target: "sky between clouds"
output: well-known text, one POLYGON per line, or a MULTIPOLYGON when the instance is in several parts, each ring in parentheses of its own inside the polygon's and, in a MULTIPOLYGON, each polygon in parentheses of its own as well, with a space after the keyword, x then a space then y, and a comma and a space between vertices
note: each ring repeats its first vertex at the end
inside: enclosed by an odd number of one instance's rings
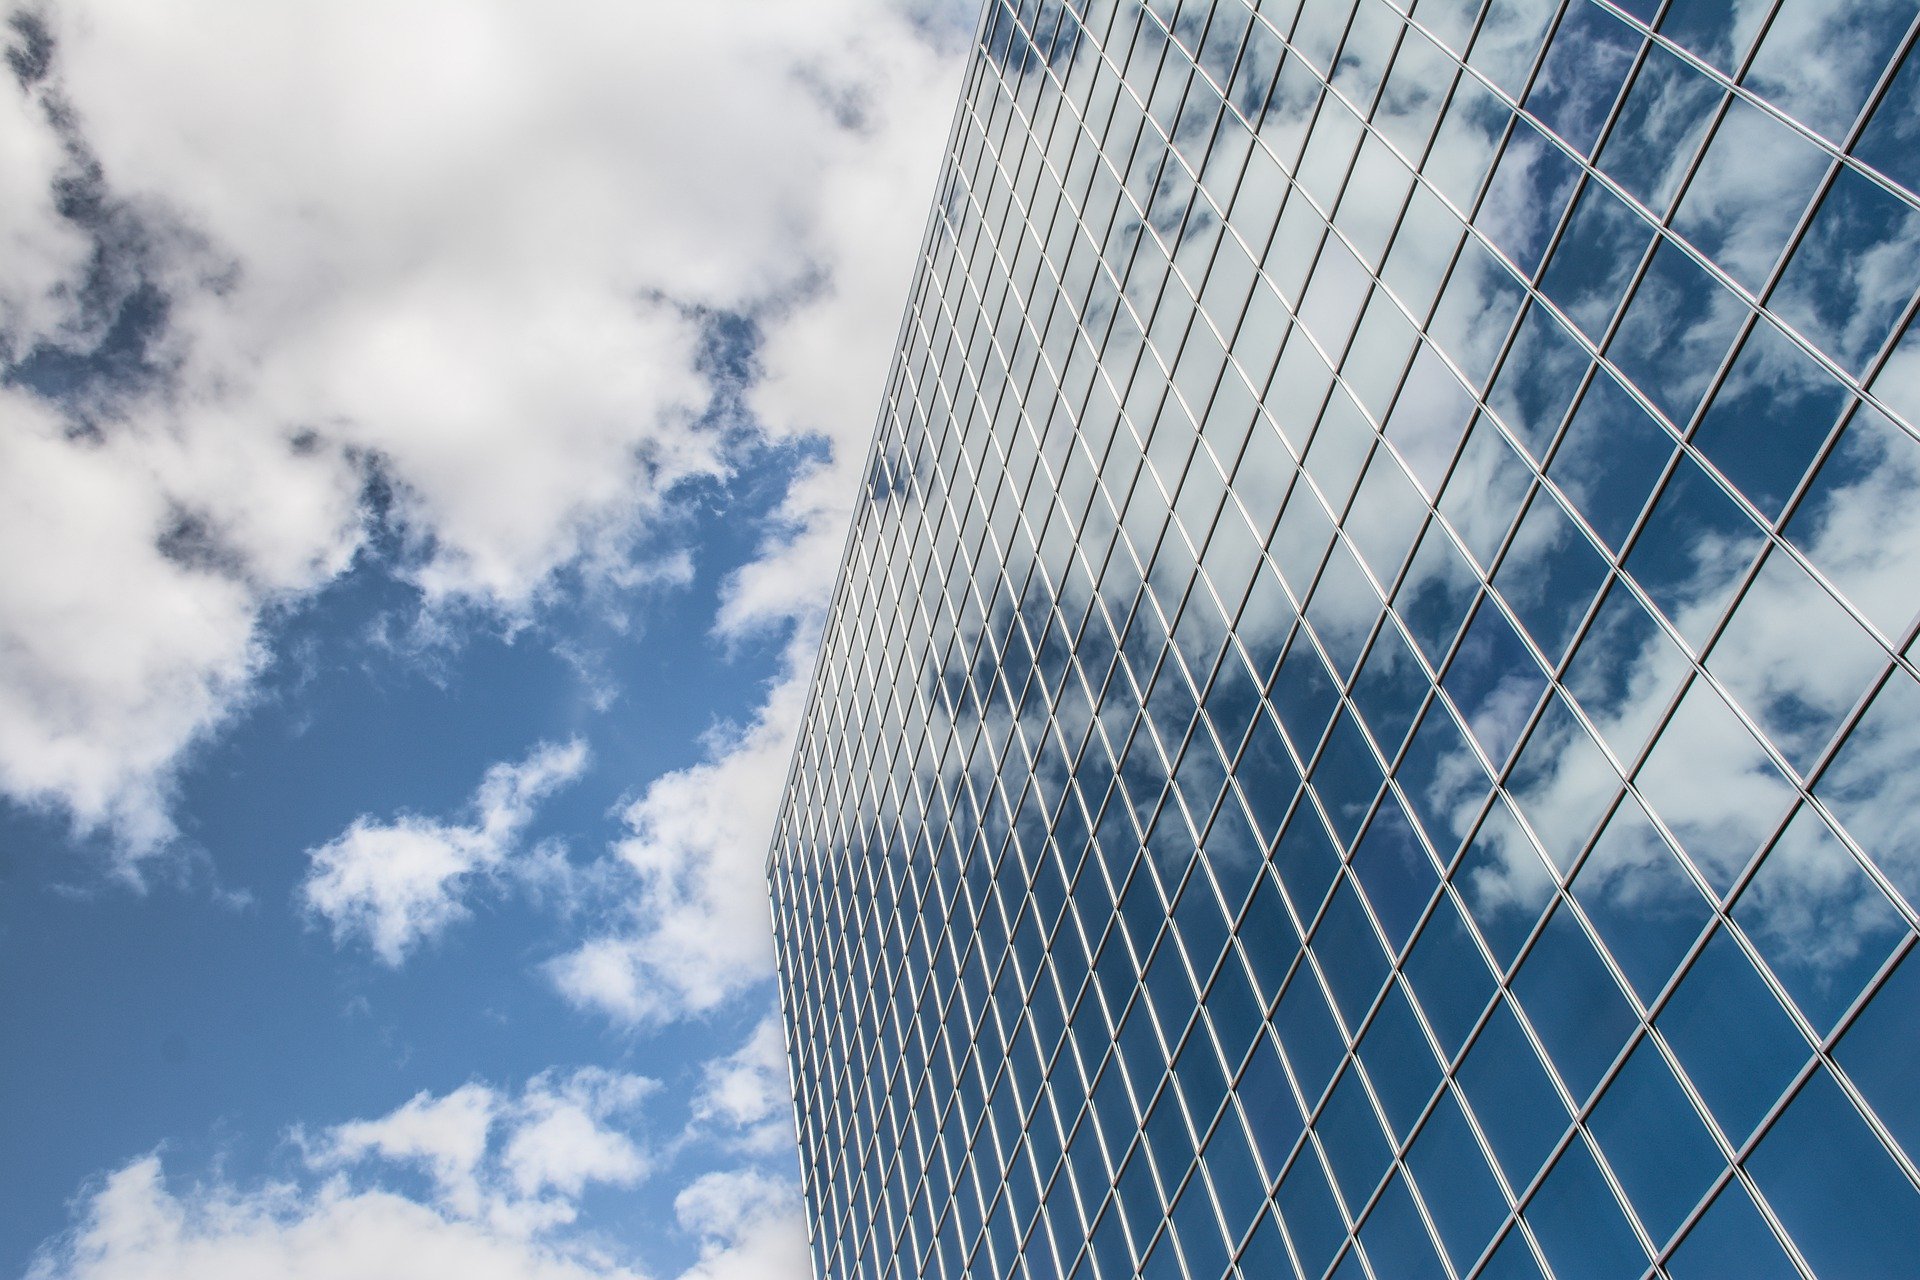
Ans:
POLYGON ((803 690, 976 11, 962 0, 723 0, 691 6, 492 0, 253 4, 238 0, 65 0, 6 5, 0 98, 0 542, 0 968, 0 1015, 25 1032, 0 1051, 0 1087, 26 1124, 4 1162, 25 1221, 0 1235, 0 1264, 54 1277, 423 1274, 407 1258, 458 1258, 471 1276, 800 1275, 806 1266, 770 977, 762 864, 803 690))

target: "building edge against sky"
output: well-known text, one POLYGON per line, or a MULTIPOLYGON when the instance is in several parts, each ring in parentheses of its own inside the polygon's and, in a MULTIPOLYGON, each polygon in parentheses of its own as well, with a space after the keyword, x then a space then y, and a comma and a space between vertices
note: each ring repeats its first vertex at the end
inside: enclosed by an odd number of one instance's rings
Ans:
POLYGON ((967 75, 769 864, 815 1272, 824 1277, 1815 1277, 1899 1275, 1920 1252, 1920 1096, 1912 1087, 1919 1017, 1920 683, 1910 650, 1920 598, 1920 7, 1911 1, 1312 0, 1278 4, 995 1, 967 75))

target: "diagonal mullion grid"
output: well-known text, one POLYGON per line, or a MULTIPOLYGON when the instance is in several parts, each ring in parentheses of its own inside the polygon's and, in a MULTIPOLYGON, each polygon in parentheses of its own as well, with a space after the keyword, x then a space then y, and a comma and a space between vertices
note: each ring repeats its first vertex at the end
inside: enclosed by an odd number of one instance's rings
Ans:
MULTIPOLYGON (((1178 743, 1174 743, 1169 748, 1169 752, 1178 756, 1183 753, 1184 748, 1178 743)), ((1136 608, 1139 608, 1140 604, 1147 597, 1141 597, 1138 594, 1135 598, 1135 604, 1131 604, 1129 607, 1129 613, 1136 608)), ((1119 545, 1119 547, 1116 547, 1116 555, 1121 555, 1121 557, 1125 557, 1127 554, 1127 550, 1123 545, 1119 545)), ((1204 535, 1204 530, 1197 535, 1191 530, 1185 530, 1185 526, 1183 526, 1183 535, 1193 535, 1197 539, 1203 535, 1204 535)), ((1156 585, 1153 590, 1157 593, 1163 593, 1167 587, 1162 587, 1162 585, 1156 585)), ((1133 547, 1133 551, 1140 551, 1140 553, 1145 553, 1149 550, 1145 547, 1133 547)), ((1119 629, 1124 632, 1127 627, 1127 623, 1124 619, 1119 625, 1119 629)), ((1493 572, 1498 572, 1498 558, 1496 558, 1496 561, 1492 567, 1493 572)), ((1179 593, 1179 591, 1185 591, 1185 587, 1173 587, 1173 591, 1175 591, 1175 593, 1179 593)), ((1398 785, 1392 785, 1392 787, 1388 787, 1388 794, 1392 794, 1398 785)), ((1574 706, 1574 711, 1577 717, 1580 713, 1580 709, 1578 706, 1574 706)), ((1510 538, 1514 536, 1510 529, 1508 534, 1507 532, 1507 539, 1512 539, 1510 538)), ((1367 563, 1367 566, 1363 566, 1363 568, 1367 568, 1367 571, 1374 567, 1367 563)), ((1534 717, 1538 721, 1538 716, 1539 713, 1537 709, 1534 713, 1534 717)), ((1491 604, 1482 604, 1482 608, 1490 608, 1491 604)), ((1073 560, 1073 555, 1069 554, 1069 565, 1073 560)), ((1154 557, 1148 557, 1148 562, 1154 562, 1154 557)), ((1173 603, 1173 608, 1179 608, 1179 603, 1178 605, 1176 600, 1174 605, 1173 603)), ((1435 704, 1444 704, 1444 697, 1438 702, 1435 704)), ((1344 700, 1344 695, 1342 695, 1342 704, 1346 704, 1346 700, 1344 700)), ((1018 257, 1016 257, 1016 269, 1018 269, 1018 257)), ((1651 603, 1651 601, 1642 601, 1642 605, 1643 604, 1651 603)), ((1048 353, 1048 359, 1052 358, 1052 353, 1048 353)), ((1305 630, 1301 635, 1309 635, 1305 630)), ((1165 946, 1167 942, 1163 941, 1161 946, 1165 946)), ((1167 480, 1166 476, 1162 476, 1162 480, 1167 480)), ((1167 601, 1159 601, 1163 604, 1167 604, 1167 601)), ((1313 643, 1310 638, 1306 643, 1313 643)), ((1029 365, 1029 368, 1038 368, 1031 365, 1029 365)), ((1724 377, 1724 370, 1722 370, 1722 374, 1719 375, 1724 377)), ((1578 514, 1578 510, 1574 510, 1574 514, 1578 514)), ((1736 601, 1734 603, 1738 604, 1738 597, 1736 597, 1736 601)), ((1590 604, 1590 612, 1592 612, 1592 604, 1590 604)), ((991 606, 983 606, 983 608, 991 608, 991 606)), ((1169 532, 1169 538, 1174 533, 1169 532)), ((1733 891, 1738 893, 1738 887, 1733 891)), ((1029 539, 1031 539, 1031 532, 1029 532, 1029 539)), ((1651 505, 1651 499, 1649 499, 1649 505, 1651 505)), ((1029 677, 1029 683, 1031 683, 1031 677, 1029 677)), ((1434 695, 1434 697, 1440 697, 1440 695, 1434 695)), ((1152 821, 1152 818, 1148 818, 1148 821, 1152 821)), ((1862 1002, 1864 1002, 1864 996, 1862 996, 1862 1002)), ((1523 824, 1524 822, 1524 811, 1523 813, 1523 824)), ((1377 449, 1380 449, 1379 445, 1377 445, 1377 449)), ((1380 624, 1377 624, 1377 628, 1379 628, 1380 624)), ((1509 125, 1509 129, 1511 129, 1511 125, 1509 125)), ((1142 370, 1142 374, 1144 374, 1144 370, 1142 370)), ((1225 468, 1221 468, 1221 470, 1225 470, 1225 468)), ((1342 503, 1344 503, 1344 499, 1342 499, 1342 503)), ((1139 541, 1139 539, 1135 539, 1135 541, 1139 541)), ((1144 568, 1142 568, 1142 572, 1144 572, 1144 568)), ((1588 725, 1588 727, 1592 727, 1592 725, 1588 725)), ((1020 731, 1016 731, 1016 733, 1020 733, 1020 731)), ((1379 745, 1375 745, 1375 747, 1379 747, 1379 745)), ((1164 804, 1164 800, 1162 800, 1162 804, 1164 804)), ((1749 871, 1749 875, 1751 875, 1751 871, 1749 871)), ((1678 979, 1674 979, 1674 981, 1678 981, 1678 979)), ((1600 597, 1596 597, 1596 602, 1598 598, 1600 597)), ((1523 632, 1523 638, 1524 636, 1524 630, 1523 632)), ((1042 345, 1047 345, 1043 343, 1042 345)), ((1384 747, 1381 748, 1384 750, 1384 747)), ((1657 816, 1654 817, 1657 819, 1657 816)), ((1204 821, 1204 818, 1201 819, 1204 821)), ((1523 1228, 1524 1231, 1524 1225, 1523 1228)))

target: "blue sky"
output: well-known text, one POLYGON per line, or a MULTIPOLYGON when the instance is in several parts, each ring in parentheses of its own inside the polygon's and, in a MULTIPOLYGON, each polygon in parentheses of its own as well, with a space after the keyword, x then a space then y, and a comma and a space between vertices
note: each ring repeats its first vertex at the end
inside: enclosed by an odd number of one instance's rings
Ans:
POLYGON ((555 1277, 804 1276, 804 1238, 770 971, 762 864, 820 606, 830 582, 973 21, 972 5, 879 0, 657 7, 588 0, 292 4, 63 0, 5 7, 0 157, 11 191, 0 221, 0 654, 0 1157, 0 1272, 48 1280, 230 1275, 555 1277))

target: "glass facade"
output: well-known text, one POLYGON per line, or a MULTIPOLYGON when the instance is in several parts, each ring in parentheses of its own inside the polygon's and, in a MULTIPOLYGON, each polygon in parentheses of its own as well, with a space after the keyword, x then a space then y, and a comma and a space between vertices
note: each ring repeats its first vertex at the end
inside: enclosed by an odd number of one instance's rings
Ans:
POLYGON ((1920 603, 1920 69, 1914 0, 1204 0, 993 0, 962 96, 770 860, 775 922, 816 1271, 822 1277, 1546 1278, 1885 1277, 1920 1269, 1920 690, 1912 646, 1920 603))

